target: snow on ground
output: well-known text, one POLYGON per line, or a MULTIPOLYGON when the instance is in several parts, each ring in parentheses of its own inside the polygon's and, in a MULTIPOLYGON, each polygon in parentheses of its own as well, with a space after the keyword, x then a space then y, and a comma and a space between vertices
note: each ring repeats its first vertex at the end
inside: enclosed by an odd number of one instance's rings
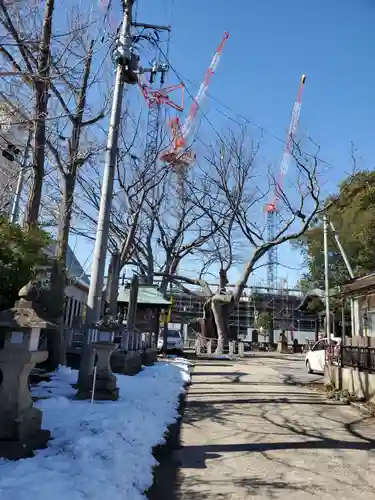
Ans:
POLYGON ((117 375, 120 397, 117 402, 90 402, 71 399, 76 391, 70 386, 77 381, 77 371, 62 366, 53 376, 50 382, 44 382, 32 390, 34 396, 47 399, 39 399, 36 406, 43 410, 43 428, 51 430, 52 438, 47 449, 37 451, 34 458, 12 462, 0 459, 0 500, 28 500, 32 498, 39 500, 101 500, 109 498, 113 500, 145 500, 144 492, 152 483, 152 469, 157 463, 152 454, 153 447, 164 442, 166 427, 177 419, 178 400, 184 384, 190 380, 188 362, 182 358, 166 362, 159 362, 152 367, 145 367, 141 373, 133 377, 117 375))

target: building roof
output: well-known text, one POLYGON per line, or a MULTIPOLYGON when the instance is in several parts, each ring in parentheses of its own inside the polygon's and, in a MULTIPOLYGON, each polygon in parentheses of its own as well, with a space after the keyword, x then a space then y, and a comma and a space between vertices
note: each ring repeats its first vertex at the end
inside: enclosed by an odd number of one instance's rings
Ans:
POLYGON ((349 295, 353 292, 356 292, 370 288, 375 288, 375 272, 369 274, 362 277, 357 277, 352 279, 348 281, 342 285, 342 289, 343 293, 349 295))
MULTIPOLYGON (((81 285, 85 287, 90 287, 90 281, 88 276, 85 272, 82 266, 76 257, 74 253, 70 247, 68 247, 66 261, 67 273, 69 278, 81 285)), ((47 255, 54 257, 55 253, 57 242, 52 242, 48 247, 46 251, 47 255)))
MULTIPOLYGON (((163 297, 163 296, 155 285, 139 285, 138 294, 137 304, 149 305, 160 306, 162 307, 171 305, 171 302, 163 297)), ((129 303, 129 298, 130 288, 125 286, 120 286, 118 294, 118 302, 129 303)))

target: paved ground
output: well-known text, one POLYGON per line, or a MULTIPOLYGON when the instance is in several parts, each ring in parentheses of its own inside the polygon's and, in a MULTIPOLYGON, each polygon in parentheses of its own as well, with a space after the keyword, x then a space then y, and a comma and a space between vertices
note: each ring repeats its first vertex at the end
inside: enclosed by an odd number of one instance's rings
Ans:
MULTIPOLYGON (((308 373, 304 363, 305 358, 305 354, 294 354, 281 356, 274 353, 262 353, 263 359, 267 360, 267 354, 269 357, 269 362, 272 363, 272 368, 276 370, 280 375, 285 384, 323 384, 324 380, 323 375, 315 374, 310 374, 308 373)), ((255 356, 259 356, 261 354, 254 354, 255 356)))
POLYGON ((375 423, 351 407, 332 404, 321 395, 293 382, 306 382, 302 357, 289 356, 282 358, 278 355, 261 353, 239 364, 223 361, 199 361, 195 368, 182 425, 182 445, 166 468, 168 472, 164 482, 170 486, 169 492, 164 491, 163 500, 179 499, 184 500, 240 500, 256 498, 271 499, 330 499, 351 500, 355 498, 375 499, 375 423), (173 463, 180 469, 173 474, 173 463))

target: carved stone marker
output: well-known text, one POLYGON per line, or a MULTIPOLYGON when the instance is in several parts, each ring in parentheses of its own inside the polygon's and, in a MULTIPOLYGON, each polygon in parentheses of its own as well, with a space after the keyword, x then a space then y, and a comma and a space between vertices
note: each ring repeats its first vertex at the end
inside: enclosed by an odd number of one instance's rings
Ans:
POLYGON ((2 381, 0 387, 0 456, 13 460, 33 456, 33 450, 45 447, 50 435, 49 431, 41 430, 42 412, 34 407, 28 383, 29 374, 36 364, 45 361, 49 354, 45 351, 38 351, 39 342, 41 329, 57 327, 40 317, 34 309, 32 301, 27 300, 28 294, 23 295, 24 288, 20 292, 21 299, 17 301, 14 308, 0 312, 0 333, 5 345, 0 351, 0 369, 2 373, 2 381))

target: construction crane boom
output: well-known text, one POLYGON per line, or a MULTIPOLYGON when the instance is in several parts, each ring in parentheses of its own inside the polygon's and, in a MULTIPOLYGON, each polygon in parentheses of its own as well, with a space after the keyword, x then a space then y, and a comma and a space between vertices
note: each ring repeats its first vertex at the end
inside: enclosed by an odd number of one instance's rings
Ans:
POLYGON ((225 44, 229 37, 229 33, 225 31, 223 38, 214 55, 210 65, 206 72, 205 76, 199 88, 189 112, 185 122, 181 128, 181 133, 184 143, 188 137, 191 131, 199 108, 203 100, 206 95, 213 76, 218 66, 225 44))
MULTIPOLYGON (((280 167, 279 176, 275 188, 273 199, 266 207, 267 215, 268 241, 272 241, 276 238, 278 222, 277 217, 277 207, 280 197, 282 197, 284 180, 287 174, 292 156, 293 144, 298 128, 302 103, 303 92, 306 79, 306 75, 303 74, 301 78, 296 99, 293 107, 291 119, 288 131, 287 139, 285 148, 280 167)), ((277 290, 277 268, 278 264, 277 251, 277 247, 275 246, 268 251, 267 276, 267 283, 270 290, 277 290)))
POLYGON ((195 159, 195 153, 189 151, 185 151, 187 141, 192 129, 199 109, 206 94, 216 70, 225 45, 229 37, 229 33, 224 31, 224 35, 213 57, 209 67, 194 99, 186 119, 182 126, 178 116, 172 119, 170 123, 173 145, 171 150, 166 152, 161 156, 162 160, 171 164, 176 167, 188 167, 195 159))

